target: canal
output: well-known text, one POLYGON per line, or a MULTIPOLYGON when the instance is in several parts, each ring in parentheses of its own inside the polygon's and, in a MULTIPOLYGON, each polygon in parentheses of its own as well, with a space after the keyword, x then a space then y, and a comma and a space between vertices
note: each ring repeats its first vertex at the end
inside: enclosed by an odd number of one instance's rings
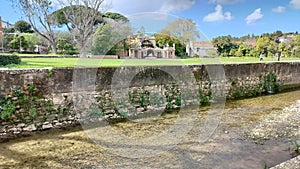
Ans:
POLYGON ((110 124, 84 130, 81 126, 65 129, 56 129, 39 132, 23 137, 7 140, 1 140, 0 147, 0 168, 127 168, 206 168, 229 169, 242 169, 272 167, 295 156, 292 143, 300 139, 300 90, 234 101, 227 101, 220 117, 216 117, 216 128, 212 134, 204 138, 200 134, 206 131, 206 118, 211 107, 205 106, 195 109, 186 110, 185 115, 181 116, 177 111, 162 114, 158 117, 147 117, 124 122, 110 124), (188 131, 174 132, 182 137, 176 140, 167 140, 168 136, 172 135, 172 127, 179 129, 182 124, 182 129, 188 129, 188 131), (177 123, 179 116, 181 120, 177 123), (190 115, 193 119, 189 120, 190 115))

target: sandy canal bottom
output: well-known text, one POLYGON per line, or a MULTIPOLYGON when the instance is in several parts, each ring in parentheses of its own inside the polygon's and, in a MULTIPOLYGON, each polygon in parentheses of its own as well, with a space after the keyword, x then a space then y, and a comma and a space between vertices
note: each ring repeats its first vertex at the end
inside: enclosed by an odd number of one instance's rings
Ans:
POLYGON ((216 116, 213 122, 217 122, 216 129, 210 136, 202 134, 212 128, 206 121, 212 107, 202 107, 198 109, 186 110, 183 114, 178 112, 166 113, 156 117, 151 117, 114 124, 103 125, 89 129, 83 130, 81 126, 65 129, 56 129, 35 133, 30 136, 0 142, 0 168, 127 168, 202 168, 235 169, 264 168, 264 166, 272 167, 295 156, 291 149, 291 143, 296 140, 300 140, 300 90, 285 93, 235 101, 227 102, 220 116, 216 116))

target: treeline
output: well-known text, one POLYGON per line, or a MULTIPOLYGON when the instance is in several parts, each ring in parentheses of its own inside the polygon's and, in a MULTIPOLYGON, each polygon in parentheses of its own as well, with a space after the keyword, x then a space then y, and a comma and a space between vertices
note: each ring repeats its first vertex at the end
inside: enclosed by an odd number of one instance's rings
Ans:
MULTIPOLYGON (((3 28, 3 38, 1 43, 2 50, 9 52, 28 53, 37 53, 36 46, 42 46, 46 47, 48 52, 51 53, 64 54, 68 55, 79 54, 79 48, 76 42, 76 34, 70 31, 54 31, 53 35, 55 42, 55 53, 49 41, 43 37, 32 28, 31 24, 23 20, 15 22, 14 27, 7 28, 3 28)), ((98 39, 98 36, 102 36, 104 35, 97 34, 97 30, 103 30, 103 29, 111 31, 113 26, 119 23, 129 22, 126 17, 118 13, 107 12, 101 15, 101 22, 97 21, 96 25, 93 29, 94 39, 98 39)), ((64 17, 64 14, 61 9, 54 12, 48 16, 55 17, 51 23, 52 25, 56 25, 60 28, 64 26, 69 24, 64 17)), ((96 53, 104 47, 97 44, 100 42, 96 42, 89 46, 89 48, 92 48, 92 52, 96 53)))
POLYGON ((272 33, 265 33, 261 35, 257 36, 252 34, 252 36, 248 35, 240 37, 222 36, 214 38, 212 41, 213 45, 217 48, 218 55, 226 57, 228 56, 241 57, 259 57, 260 53, 266 57, 273 57, 279 53, 284 57, 300 57, 300 35, 298 35, 298 32, 283 33, 282 31, 276 31, 272 33))

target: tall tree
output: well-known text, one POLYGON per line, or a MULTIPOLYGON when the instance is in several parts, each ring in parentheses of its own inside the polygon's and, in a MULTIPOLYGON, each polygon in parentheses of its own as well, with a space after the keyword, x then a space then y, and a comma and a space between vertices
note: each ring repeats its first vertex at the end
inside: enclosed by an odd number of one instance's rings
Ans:
POLYGON ((128 22, 129 22, 128 18, 121 14, 112 12, 107 12, 103 14, 103 18, 109 18, 114 20, 115 21, 120 22, 125 22, 123 23, 128 22))
POLYGON ((77 45, 80 50, 80 57, 86 57, 87 48, 91 42, 91 35, 93 35, 98 24, 102 23, 102 15, 100 11, 101 8, 104 1, 105 0, 58 0, 65 6, 66 6, 62 11, 65 16, 66 22, 69 29, 74 35, 74 37, 76 40, 77 45))
POLYGON ((166 28, 163 29, 160 33, 160 34, 164 34, 172 37, 173 36, 177 37, 180 41, 182 44, 186 44, 190 41, 197 41, 198 38, 200 38, 200 34, 198 30, 197 29, 196 23, 195 23, 190 19, 184 19, 180 18, 168 24, 166 28))
POLYGON ((27 18, 34 31, 42 37, 46 39, 49 43, 52 49, 52 51, 55 55, 57 52, 56 48, 57 42, 57 38, 54 29, 54 25, 51 24, 52 22, 49 16, 49 15, 53 9, 52 6, 52 1, 50 0, 12 0, 12 1, 16 6, 20 8, 27 18))
POLYGON ((212 40, 212 44, 216 47, 217 47, 217 51, 219 55, 224 56, 228 56, 230 55, 230 51, 233 49, 235 49, 235 51, 238 47, 238 45, 234 43, 233 43, 231 39, 232 39, 230 35, 226 36, 223 36, 215 38, 212 40))
POLYGON ((20 32, 21 33, 31 33, 33 32, 31 26, 28 22, 21 20, 19 21, 17 21, 14 26, 14 28, 15 30, 20 32))
POLYGON ((33 33, 23 33, 25 34, 21 34, 23 35, 25 39, 28 44, 27 48, 28 47, 32 52, 34 49, 36 44, 37 45, 39 44, 39 40, 37 35, 33 33))
POLYGON ((255 50, 260 54, 263 53, 263 54, 267 54, 268 52, 268 47, 270 50, 270 47, 271 41, 269 37, 265 34, 265 35, 257 39, 255 50))
POLYGON ((21 50, 28 47, 28 43, 23 35, 21 35, 15 34, 13 40, 9 43, 9 47, 12 49, 19 50, 21 52, 23 51, 21 50))
POLYGON ((126 49, 126 45, 125 43, 128 36, 132 35, 132 30, 128 23, 121 22, 119 22, 112 19, 107 21, 106 20, 106 24, 100 25, 97 29, 95 34, 94 34, 92 46, 92 53, 95 54, 99 55, 112 54, 116 54, 116 49, 119 48, 119 49, 123 48, 124 52, 126 49))
POLYGON ((291 52, 292 52, 292 56, 296 57, 300 57, 300 35, 297 35, 293 37, 291 43, 289 44, 291 52))

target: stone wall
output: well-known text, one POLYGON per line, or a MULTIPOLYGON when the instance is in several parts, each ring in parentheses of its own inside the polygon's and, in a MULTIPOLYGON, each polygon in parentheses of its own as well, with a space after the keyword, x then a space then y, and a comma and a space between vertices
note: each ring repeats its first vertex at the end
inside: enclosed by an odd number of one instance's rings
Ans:
POLYGON ((175 109, 184 106, 194 104, 204 104, 216 101, 221 98, 232 99, 255 96, 263 94, 271 88, 276 91, 278 85, 283 90, 295 87, 300 87, 300 62, 272 62, 268 63, 252 63, 215 65, 175 66, 118 67, 87 68, 21 69, 1 69, 0 72, 0 135, 16 134, 28 131, 42 130, 57 127, 61 127, 78 123, 78 117, 82 120, 92 120, 101 118, 106 120, 136 117, 141 114, 154 112, 159 110, 170 109, 175 109), (88 110, 81 113, 74 112, 74 105, 80 108, 84 108, 88 110))

